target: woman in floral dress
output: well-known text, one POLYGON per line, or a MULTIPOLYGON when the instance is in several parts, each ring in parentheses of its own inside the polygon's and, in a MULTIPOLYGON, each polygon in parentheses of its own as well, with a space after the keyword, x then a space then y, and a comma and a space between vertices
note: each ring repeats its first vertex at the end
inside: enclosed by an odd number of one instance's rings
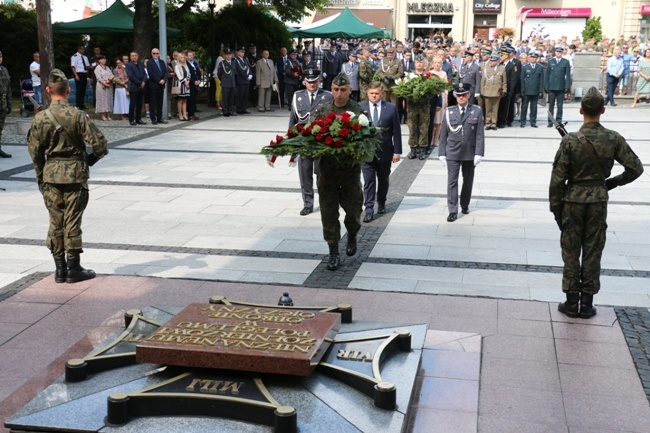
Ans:
POLYGON ((102 115, 102 120, 106 121, 111 120, 110 115, 113 109, 113 82, 114 76, 112 71, 106 64, 106 56, 100 55, 97 61, 97 65, 94 70, 96 81, 96 103, 95 112, 102 115))

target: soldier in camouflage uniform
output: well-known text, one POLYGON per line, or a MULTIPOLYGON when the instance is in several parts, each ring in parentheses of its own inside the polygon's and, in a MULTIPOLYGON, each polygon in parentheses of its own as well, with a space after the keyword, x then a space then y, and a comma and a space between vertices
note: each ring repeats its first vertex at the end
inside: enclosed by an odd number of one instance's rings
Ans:
POLYGON ((1 139, 6 117, 11 111, 11 98, 10 77, 7 69, 2 65, 3 59, 2 52, 0 52, 0 157, 5 158, 10 158, 12 155, 5 152, 1 149, 1 139))
MULTIPOLYGON (((428 130, 431 119, 430 112, 430 98, 424 98, 416 100, 407 97, 407 123, 409 130, 409 139, 408 143, 411 150, 407 157, 411 159, 419 158, 423 160, 427 158, 426 150, 428 143, 428 130)), ((418 75, 422 75, 426 72, 428 63, 426 58, 422 53, 415 56, 415 68, 413 72, 418 75)))
POLYGON ((593 305, 593 297, 600 289, 600 262, 606 239, 608 190, 632 182, 643 173, 642 163, 620 134, 605 128, 599 123, 600 116, 604 111, 604 99, 596 87, 591 87, 582 98, 580 112, 584 118, 584 123, 578 132, 565 135, 555 157, 549 189, 550 208, 561 231, 561 245, 564 264, 562 289, 566 296, 566 302, 559 303, 558 310, 570 317, 590 318, 597 313, 593 305), (626 168, 622 174, 609 178, 615 160, 626 168))
POLYGON ((397 95, 391 89, 396 86, 396 81, 403 76, 404 73, 401 61, 395 58, 395 53, 393 48, 386 48, 386 57, 380 61, 377 71, 377 75, 382 83, 383 99, 396 105, 397 103, 397 95))
POLYGON ((89 193, 88 189, 89 167, 108 153, 106 139, 85 113, 66 103, 70 92, 67 79, 62 71, 55 69, 50 74, 46 91, 50 94, 52 102, 48 109, 36 114, 27 138, 29 151, 35 169, 37 182, 50 216, 50 223, 46 244, 52 252, 56 268, 55 279, 57 283, 74 283, 95 277, 95 272, 81 267, 79 254, 83 252, 81 223, 83 212, 88 202, 89 193), (92 153, 86 154, 86 144, 92 147, 92 153))
MULTIPOLYGON (((347 230, 348 237, 346 252, 347 256, 353 256, 357 250, 357 243, 356 236, 361 226, 361 217, 363 202, 363 195, 360 178, 361 174, 361 163, 352 164, 341 162, 337 157, 329 155, 322 155, 320 165, 320 178, 318 182, 319 201, 324 238, 329 247, 328 270, 336 270, 340 265, 340 261, 338 244, 340 239, 339 205, 344 209, 345 215, 344 223, 347 230)), ((315 119, 333 112, 339 114, 349 111, 353 112, 357 115, 363 113, 363 108, 356 102, 350 99, 351 89, 350 83, 346 74, 341 72, 332 80, 332 87, 333 101, 322 105, 315 112, 315 119)))
POLYGON ((359 71, 360 99, 360 101, 364 101, 368 100, 367 95, 368 85, 372 80, 374 73, 372 63, 370 57, 370 51, 369 47, 365 46, 362 49, 362 56, 360 60, 358 71, 359 71))

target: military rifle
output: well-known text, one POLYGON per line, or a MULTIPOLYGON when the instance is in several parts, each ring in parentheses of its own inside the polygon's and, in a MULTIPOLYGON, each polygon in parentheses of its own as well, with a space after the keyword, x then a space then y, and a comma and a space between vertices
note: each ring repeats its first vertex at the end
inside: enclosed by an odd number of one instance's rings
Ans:
POLYGON ((568 134, 567 130, 566 130, 565 126, 567 122, 562 123, 558 123, 553 116, 553 114, 549 111, 547 111, 548 115, 548 117, 553 124, 555 128, 559 133, 561 137, 563 137, 568 134))

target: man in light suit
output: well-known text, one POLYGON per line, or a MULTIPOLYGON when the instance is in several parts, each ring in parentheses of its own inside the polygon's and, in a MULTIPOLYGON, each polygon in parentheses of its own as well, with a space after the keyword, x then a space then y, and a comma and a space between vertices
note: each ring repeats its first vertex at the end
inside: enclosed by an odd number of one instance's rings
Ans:
POLYGON ((154 47, 151 52, 152 58, 148 62, 146 67, 148 75, 147 85, 149 94, 150 112, 150 117, 152 124, 162 123, 164 124, 169 123, 163 117, 163 102, 165 86, 167 82, 167 65, 160 58, 160 50, 154 47))
POLYGON ((368 100, 361 103, 364 111, 368 113, 374 124, 382 129, 380 148, 377 151, 373 160, 362 164, 362 172, 364 180, 364 197, 365 215, 362 222, 369 223, 374 219, 374 205, 376 199, 378 207, 377 214, 386 214, 385 206, 389 184, 389 178, 391 170, 391 164, 399 162, 402 151, 400 117, 396 106, 389 102, 382 100, 382 88, 381 83, 374 81, 368 84, 367 96, 368 100))
POLYGON ((257 89, 258 89, 258 108, 259 112, 274 111, 270 106, 271 102, 272 88, 277 80, 273 61, 269 57, 269 51, 265 49, 262 53, 262 58, 256 62, 255 68, 256 70, 255 76, 257 89))
MULTIPOLYGON (((321 71, 317 69, 310 69, 305 71, 305 81, 306 89, 296 91, 293 95, 290 108, 291 110, 289 126, 290 127, 300 123, 310 123, 315 112, 320 106, 333 100, 331 92, 320 89, 321 71)), ((320 158, 314 159, 298 156, 298 169, 304 208, 300 211, 300 215, 305 216, 313 212, 314 204, 313 176, 316 175, 318 183, 319 173, 319 166, 320 158)))
POLYGON ((458 206, 458 184, 459 172, 462 167, 463 184, 460 196, 461 209, 463 214, 469 214, 469 204, 471 197, 475 166, 481 162, 484 154, 484 121, 480 106, 468 104, 471 86, 467 83, 459 83, 454 88, 454 94, 459 104, 447 108, 443 116, 440 138, 439 159, 442 165, 447 168, 448 178, 447 200, 449 213, 446 221, 451 222, 457 220, 458 206))

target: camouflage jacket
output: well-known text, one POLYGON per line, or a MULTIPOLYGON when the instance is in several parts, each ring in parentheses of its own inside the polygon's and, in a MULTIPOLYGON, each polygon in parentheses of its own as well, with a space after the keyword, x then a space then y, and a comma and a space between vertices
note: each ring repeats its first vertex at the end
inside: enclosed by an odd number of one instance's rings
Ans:
POLYGON ((11 97, 10 77, 7 68, 1 65, 0 66, 0 111, 3 111, 11 105, 11 97))
MULTIPOLYGON (((589 155, 583 151, 583 147, 576 133, 569 133, 563 138, 554 160, 549 190, 550 211, 554 213, 561 212, 563 202, 590 203, 607 201, 609 197, 604 181, 600 176, 589 155)), ((621 135, 614 131, 605 128, 598 122, 583 124, 579 131, 593 144, 594 154, 602 169, 604 175, 609 178, 614 162, 619 162, 624 168, 624 172, 610 179, 615 186, 625 185, 633 181, 643 173, 643 167, 640 160, 621 135)))
POLYGON ((359 77, 360 83, 367 84, 371 82, 374 75, 372 64, 369 59, 362 59, 359 64, 359 77))
POLYGON ((36 114, 27 137, 29 153, 33 161, 38 183, 73 184, 80 183, 85 184, 89 177, 89 170, 86 160, 86 144, 92 148, 92 153, 100 159, 108 153, 107 140, 97 127, 85 113, 63 101, 53 101, 48 109, 36 114), (49 110, 61 127, 59 131, 47 115, 49 110))

